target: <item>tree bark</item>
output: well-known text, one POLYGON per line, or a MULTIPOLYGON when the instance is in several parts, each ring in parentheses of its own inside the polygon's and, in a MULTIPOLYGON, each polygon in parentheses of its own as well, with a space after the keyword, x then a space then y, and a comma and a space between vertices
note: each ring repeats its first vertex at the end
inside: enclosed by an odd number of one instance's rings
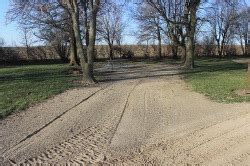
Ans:
POLYGON ((185 68, 189 69, 193 69, 194 67, 194 61, 195 47, 195 43, 194 39, 196 30, 196 25, 197 21, 196 14, 198 7, 200 3, 200 1, 193 1, 188 5, 190 5, 188 10, 189 12, 189 20, 187 25, 187 29, 186 46, 186 53, 185 68))
MULTIPOLYGON (((245 54, 246 52, 246 48, 245 50, 246 46, 247 45, 244 46, 242 38, 240 38, 240 42, 242 53, 242 55, 247 55, 245 54)), ((247 43, 246 42, 246 44, 247 44, 247 43)))
POLYGON ((186 58, 186 46, 185 45, 181 46, 181 47, 183 51, 183 54, 181 56, 181 63, 184 64, 185 64, 186 58))
POLYGON ((94 71, 93 66, 95 54, 95 50, 96 32, 96 28, 97 14, 100 2, 99 0, 96 0, 95 4, 94 2, 90 3, 91 11, 92 11, 90 20, 89 25, 89 41, 88 39, 89 44, 87 48, 87 66, 86 64, 85 69, 86 75, 85 73, 86 80, 91 81, 91 83, 97 82, 96 81, 95 77, 94 79, 93 69, 94 71))
POLYGON ((248 46, 249 48, 247 38, 245 38, 244 51, 245 49, 244 54, 244 55, 248 55, 249 53, 249 51, 248 46))
POLYGON ((158 45, 158 54, 160 60, 162 57, 162 48, 161 35, 160 27, 158 25, 157 27, 157 31, 158 45))
POLYGON ((176 59, 174 60, 178 59, 178 45, 174 44, 171 45, 171 46, 173 57, 173 59, 176 59))
POLYGON ((194 43, 192 37, 188 36, 187 35, 186 48, 186 57, 185 64, 185 68, 189 69, 193 69, 194 67, 194 43))
MULTIPOLYGON (((84 51, 80 34, 79 17, 79 11, 78 7, 77 0, 72 0, 72 5, 73 9, 71 13, 71 15, 73 23, 73 27, 76 43, 77 53, 80 59, 80 63, 83 73, 83 83, 86 84, 91 84, 95 82, 94 76, 93 73, 93 57, 94 53, 93 40, 95 40, 92 35, 93 35, 93 32, 91 30, 92 28, 90 27, 91 34, 89 37, 89 43, 91 40, 91 45, 90 43, 87 49, 87 57, 84 53, 84 51)), ((70 1, 69 3, 71 3, 70 1)), ((93 22, 92 20, 91 22, 93 22)))
POLYGON ((111 44, 109 44, 109 52, 110 60, 113 60, 114 58, 113 49, 113 45, 111 44))
POLYGON ((77 57, 77 53, 76 46, 75 37, 73 36, 71 37, 70 46, 70 61, 69 65, 72 66, 78 66, 77 57))

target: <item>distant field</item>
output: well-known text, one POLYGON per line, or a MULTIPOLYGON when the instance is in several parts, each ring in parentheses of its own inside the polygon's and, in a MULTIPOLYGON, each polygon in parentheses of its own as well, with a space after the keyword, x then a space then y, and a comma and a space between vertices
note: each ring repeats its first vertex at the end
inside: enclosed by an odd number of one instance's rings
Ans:
POLYGON ((77 77, 69 74, 69 67, 65 64, 52 64, 48 65, 33 65, 19 66, 15 67, 15 66, 0 68, 0 119, 8 115, 12 112, 24 109, 31 105, 42 101, 54 95, 62 92, 77 85, 75 85, 72 80, 79 79, 77 77))
POLYGON ((195 61, 196 67, 195 72, 187 74, 185 77, 185 79, 188 83, 192 85, 193 89, 198 92, 203 93, 211 99, 220 102, 232 103, 233 102, 250 102, 250 96, 241 96, 237 95, 234 91, 239 89, 243 89, 247 87, 247 65, 235 63, 230 60, 210 59, 201 59, 195 61))

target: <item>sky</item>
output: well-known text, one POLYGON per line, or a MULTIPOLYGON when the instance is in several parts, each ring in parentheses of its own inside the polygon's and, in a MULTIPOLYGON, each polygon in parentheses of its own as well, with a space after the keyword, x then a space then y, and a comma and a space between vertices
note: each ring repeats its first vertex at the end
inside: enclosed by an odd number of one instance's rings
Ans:
POLYGON ((14 44, 15 42, 18 43, 21 41, 21 37, 20 33, 18 29, 18 25, 15 23, 6 24, 6 18, 5 18, 7 10, 9 9, 9 4, 10 6, 9 0, 1 0, 0 3, 0 37, 4 39, 7 46, 8 45, 12 45, 12 43, 14 44))
MULTIPOLYGON (((0 0, 0 38, 3 38, 6 46, 20 46, 22 42, 22 34, 19 28, 18 29, 18 25, 16 22, 8 23, 7 25, 6 20, 6 13, 10 7, 10 0, 0 0)), ((123 41, 123 44, 134 44, 136 43, 136 39, 135 38, 132 34, 132 32, 136 30, 137 27, 136 27, 135 23, 130 17, 128 14, 126 14, 124 20, 127 26, 123 41)), ((250 6, 250 0, 246 0, 247 5, 250 6)))
MULTIPOLYGON (((3 38, 5 42, 5 46, 22 46, 22 44, 21 44, 23 40, 22 37, 22 33, 16 22, 9 23, 7 24, 6 18, 6 14, 8 10, 10 7, 10 0, 0 0, 0 38, 3 38)), ((127 27, 125 33, 124 31, 124 36, 125 36, 123 40, 123 44, 132 44, 136 42, 136 40, 134 36, 132 35, 132 31, 136 29, 136 25, 135 24, 129 17, 129 15, 125 15, 124 22, 126 23, 127 27)))

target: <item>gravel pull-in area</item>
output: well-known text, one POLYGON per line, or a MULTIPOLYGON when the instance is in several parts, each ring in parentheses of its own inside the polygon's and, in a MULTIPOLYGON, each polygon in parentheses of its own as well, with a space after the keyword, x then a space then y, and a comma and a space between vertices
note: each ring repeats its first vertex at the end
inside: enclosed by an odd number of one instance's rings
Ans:
POLYGON ((61 94, 46 102, 30 108, 26 111, 13 115, 0 121, 0 165, 9 165, 22 164, 26 165, 47 164, 67 165, 96 164, 137 165, 185 165, 190 164, 213 165, 250 165, 250 103, 224 104, 211 101, 202 95, 192 91, 177 75, 178 70, 171 74, 169 66, 165 66, 165 70, 159 69, 162 65, 152 64, 143 69, 143 74, 139 75, 137 67, 134 76, 132 69, 127 73, 120 69, 111 75, 110 80, 116 81, 103 84, 96 87, 71 90, 61 94), (152 72, 151 68, 158 69, 162 71, 160 76, 156 69, 152 72))

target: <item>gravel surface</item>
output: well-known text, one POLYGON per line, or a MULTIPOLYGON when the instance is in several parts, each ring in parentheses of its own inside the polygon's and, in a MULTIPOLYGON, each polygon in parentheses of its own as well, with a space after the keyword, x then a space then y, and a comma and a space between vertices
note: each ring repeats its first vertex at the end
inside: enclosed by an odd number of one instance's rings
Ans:
POLYGON ((0 165, 16 164, 33 165, 41 163, 62 165, 73 164, 104 164, 127 165, 183 165, 190 164, 213 165, 250 165, 250 103, 228 104, 217 103, 209 100, 204 96, 192 91, 180 78, 177 74, 181 72, 177 67, 161 64, 138 64, 124 69, 120 68, 113 71, 102 69, 102 72, 107 74, 104 80, 111 80, 107 83, 103 83, 96 87, 71 90, 61 94, 46 102, 30 108, 26 111, 16 114, 0 121, 0 165))

